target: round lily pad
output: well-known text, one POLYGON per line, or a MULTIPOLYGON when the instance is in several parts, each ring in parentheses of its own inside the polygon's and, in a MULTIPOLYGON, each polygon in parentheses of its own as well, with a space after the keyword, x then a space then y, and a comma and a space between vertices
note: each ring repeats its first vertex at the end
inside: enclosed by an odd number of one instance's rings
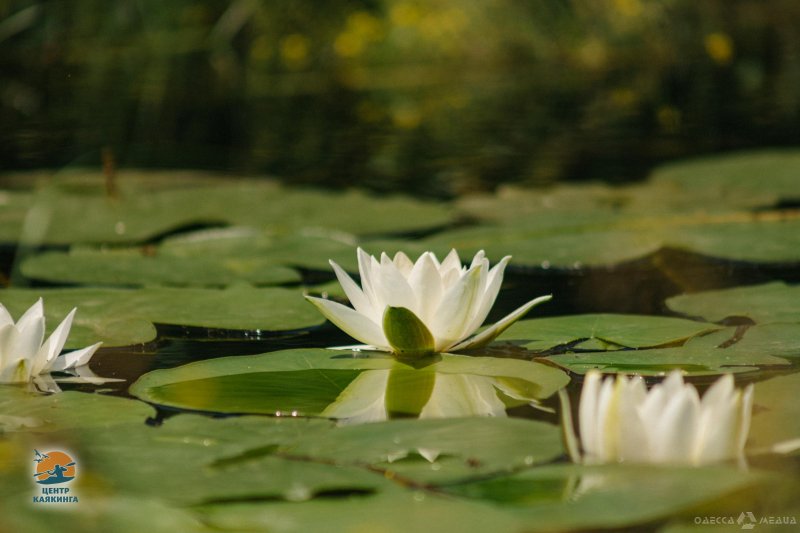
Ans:
POLYGON ((395 402, 395 409, 408 415, 431 416, 505 415, 505 401, 524 403, 548 397, 569 381, 564 373, 546 365, 524 361, 444 354, 412 367, 387 354, 365 353, 353 358, 349 352, 320 349, 297 349, 250 356, 217 358, 172 369, 152 371, 142 377, 129 388, 132 394, 153 403, 186 409, 230 413, 247 413, 319 415, 365 421, 385 419, 390 416, 391 404, 395 402), (467 393, 484 395, 478 404, 467 393), (416 394, 399 394, 412 389, 416 394), (419 386, 424 382, 429 384, 426 389, 419 386), (399 381, 391 386, 392 378, 399 381))
POLYGON ((7 307, 13 316, 18 317, 41 296, 44 300, 47 325, 51 331, 72 308, 78 308, 66 346, 71 349, 101 341, 107 346, 121 346, 148 342, 156 337, 155 324, 256 331, 280 331, 301 329, 320 325, 325 321, 314 308, 305 301, 300 290, 276 288, 256 288, 248 286, 235 286, 223 290, 191 288, 98 289, 8 289, 0 291, 0 303, 7 307))
POLYGON ((590 370, 595 369, 608 373, 612 372, 630 374, 653 375, 657 376, 664 375, 673 370, 678 369, 689 375, 713 375, 732 372, 749 372, 758 370, 763 366, 787 367, 790 363, 785 359, 775 356, 764 350, 735 348, 735 344, 724 347, 734 334, 736 328, 728 328, 708 335, 694 337, 681 346, 665 348, 607 351, 583 353, 569 353, 547 356, 546 359, 575 373, 584 374, 590 370))
POLYGON ((449 206, 400 196, 373 196, 357 191, 336 192, 285 188, 269 180, 225 178, 211 181, 206 173, 194 181, 189 175, 183 180, 164 178, 167 185, 157 186, 158 179, 149 181, 148 185, 126 186, 127 175, 120 172, 113 191, 109 190, 104 179, 97 176, 88 178, 81 186, 58 184, 58 179, 33 194, 23 192, 24 201, 0 205, 0 218, 10 222, 0 229, 0 239, 10 243, 19 241, 30 244, 116 243, 143 241, 182 228, 200 224, 251 226, 277 233, 291 233, 299 230, 338 231, 372 235, 404 233, 443 226, 451 222, 452 214, 449 206), (91 224, 86 223, 86 213, 91 213, 91 224))
POLYGON ((636 315, 608 314, 587 314, 525 320, 517 322, 499 337, 497 341, 506 341, 518 344, 530 350, 542 351, 559 346, 574 344, 583 341, 578 347, 582 349, 604 350, 609 349, 653 347, 683 341, 698 334, 720 329, 712 324, 677 318, 636 315), (601 344, 585 344, 589 340, 599 340, 601 344))
POLYGON ((192 257, 173 256, 156 253, 148 253, 146 249, 108 250, 77 249, 70 252, 46 252, 26 259, 21 266, 22 273, 30 279, 59 283, 111 286, 149 286, 162 285, 169 286, 220 287, 243 282, 255 285, 274 285, 300 282, 300 276, 295 270, 276 264, 265 257, 233 257, 217 255, 200 255, 192 257))
POLYGON ((800 322, 800 285, 789 285, 782 282, 773 282, 765 284, 701 292, 676 296, 668 299, 666 303, 671 310, 689 316, 701 317, 712 322, 720 321, 728 317, 746 317, 762 324, 777 322, 800 322))

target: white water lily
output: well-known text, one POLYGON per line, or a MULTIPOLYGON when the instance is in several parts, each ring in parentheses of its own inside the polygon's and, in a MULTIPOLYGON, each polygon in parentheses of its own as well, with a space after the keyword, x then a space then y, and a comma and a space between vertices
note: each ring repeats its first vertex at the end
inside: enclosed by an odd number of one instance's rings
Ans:
POLYGON ((585 378, 580 399, 578 421, 582 454, 578 450, 578 444, 570 418, 568 405, 562 406, 565 418, 564 425, 569 450, 573 460, 590 464, 618 462, 683 464, 698 465, 733 459, 743 460, 743 452, 750 426, 753 389, 752 384, 743 390, 735 389, 732 375, 728 374, 717 380, 701 398, 694 385, 684 384, 680 371, 674 371, 660 384, 656 385, 648 392, 641 377, 627 378, 623 376, 603 379, 598 371, 590 371, 585 378))
POLYGON ((360 288, 341 267, 331 260, 330 263, 353 308, 325 299, 306 296, 326 318, 353 337, 372 348, 405 356, 417 356, 433 353, 461 351, 486 345, 536 305, 550 299, 549 295, 531 300, 479 334, 472 336, 489 314, 501 287, 504 270, 511 256, 505 257, 491 269, 483 251, 476 253, 469 268, 463 267, 456 251, 452 250, 441 263, 433 252, 425 252, 414 263, 401 251, 391 260, 384 252, 379 260, 359 248, 357 252, 361 284, 360 288))
POLYGON ((0 305, 0 383, 9 383, 28 382, 52 371, 66 371, 87 364, 100 345, 100 343, 59 356, 68 336, 76 310, 72 310, 45 342, 45 321, 43 303, 41 298, 15 322, 4 306, 0 305))

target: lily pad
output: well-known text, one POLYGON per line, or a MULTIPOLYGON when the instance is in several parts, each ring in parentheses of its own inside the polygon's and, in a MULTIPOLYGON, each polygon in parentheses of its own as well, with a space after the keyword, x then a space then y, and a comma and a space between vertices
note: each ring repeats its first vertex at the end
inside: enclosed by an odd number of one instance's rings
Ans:
POLYGON ((115 250, 103 250, 76 249, 69 252, 48 252, 25 259, 21 267, 22 273, 28 278, 43 281, 74 284, 85 284, 111 286, 143 286, 164 285, 169 286, 220 287, 242 282, 257 285, 274 285, 300 282, 300 276, 295 270, 278 265, 264 257, 250 257, 242 258, 213 255, 201 255, 194 257, 178 257, 159 254, 148 255, 137 249, 115 250))
POLYGON ((96 427, 108 429, 121 424, 142 423, 149 417, 154 416, 155 412, 153 408, 139 401, 96 394, 88 394, 70 391, 52 395, 43 395, 27 391, 20 387, 5 385, 0 388, 0 433, 30 430, 40 432, 70 429, 82 429, 96 427), (16 424, 10 418, 16 419, 16 424))
POLYGON ((734 335, 734 327, 707 335, 693 338, 680 347, 577 353, 570 353, 547 356, 546 359, 566 369, 579 374, 584 374, 594 368, 606 373, 610 372, 659 376, 677 368, 689 375, 712 375, 731 372, 749 372, 758 370, 760 366, 788 366, 789 361, 760 350, 728 348, 719 347, 734 335))
MULTIPOLYGON (((446 225, 453 219, 448 206, 397 196, 374 197, 358 191, 338 193, 301 189, 285 188, 270 180, 242 180, 229 177, 213 182, 205 175, 192 187, 176 185, 176 180, 169 180, 169 186, 119 187, 116 195, 107 195, 105 181, 98 176, 89 176, 82 187, 46 186, 24 201, 0 209, 0 217, 10 223, 0 226, 0 241, 34 244, 115 243, 143 241, 180 228, 199 224, 252 226, 276 233, 290 233, 302 229, 314 228, 328 232, 335 231, 374 234, 404 233, 446 225), (85 213, 92 213, 91 224, 86 223, 85 213)), ((118 182, 122 183, 124 177, 121 173, 118 182)))
POLYGON ((726 203, 731 196, 749 195, 763 205, 769 205, 780 200, 800 199, 800 182, 796 179, 800 168, 800 151, 796 150, 766 150, 742 152, 699 158, 667 164, 655 169, 650 178, 655 183, 661 183, 679 186, 689 194, 707 191, 711 191, 717 194, 719 203, 726 203))
POLYGON ((728 317, 747 317, 758 323, 763 324, 777 322, 800 322, 800 285, 789 285, 782 282, 773 282, 765 284, 681 295, 667 299, 666 303, 671 310, 685 315, 699 317, 715 322, 720 321, 728 317))
POLYGON ((422 400, 408 395, 403 401, 426 406, 432 417, 440 408, 449 414, 443 416, 465 416, 473 414, 504 414, 505 401, 523 403, 549 397, 569 381, 563 372, 545 365, 517 360, 473 357, 445 354, 433 358, 425 365, 414 368, 386 354, 362 353, 356 358, 349 353, 322 349, 297 349, 251 356, 219 358, 146 374, 131 386, 131 393, 150 402, 179 408, 228 413, 247 413, 320 415, 368 421, 384 419, 390 416, 386 408, 388 383, 393 372, 405 372, 405 379, 435 377, 435 383, 422 400), (461 403, 464 386, 473 393, 484 393, 479 404, 461 403), (450 375, 463 375, 460 381, 451 379, 450 375))
POLYGON ((765 477, 756 473, 745 473, 732 468, 687 469, 683 468, 657 469, 631 466, 579 467, 568 465, 555 465, 525 470, 518 474, 447 488, 448 497, 421 490, 379 494, 337 501, 314 500, 303 504, 278 503, 266 505, 246 504, 205 506, 199 509, 210 526, 226 529, 245 530, 264 528, 283 532, 323 530, 332 532, 381 530, 388 533, 427 529, 434 523, 439 530, 472 532, 563 531, 601 528, 612 530, 654 522, 722 499, 737 492, 758 487, 765 477))
POLYGON ((720 328, 711 324, 676 318, 638 315, 606 314, 588 314, 526 320, 515 323, 496 340, 519 344, 529 350, 541 351, 585 340, 596 340, 602 343, 598 345, 580 344, 580 349, 616 350, 624 347, 631 348, 643 348, 675 343, 720 328))
POLYGON ((8 289, 0 291, 0 302, 7 307, 13 316, 19 316, 39 297, 44 298, 47 324, 52 330, 73 307, 79 308, 67 342, 67 348, 81 347, 100 341, 106 346, 119 346, 143 343, 156 339, 155 324, 160 324, 241 330, 280 331, 300 329, 320 325, 324 320, 302 297, 300 291, 278 288, 255 288, 247 286, 235 286, 224 290, 208 289, 149 288, 141 289, 8 289))

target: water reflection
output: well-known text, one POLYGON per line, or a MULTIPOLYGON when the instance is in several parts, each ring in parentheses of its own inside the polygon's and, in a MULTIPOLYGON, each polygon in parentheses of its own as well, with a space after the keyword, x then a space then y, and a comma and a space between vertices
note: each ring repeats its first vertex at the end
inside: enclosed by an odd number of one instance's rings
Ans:
POLYGON ((474 416, 490 416, 505 417, 508 407, 538 402, 512 380, 500 377, 468 374, 456 374, 437 372, 429 368, 415 369, 400 366, 390 369, 367 370, 358 375, 321 414, 326 417, 338 419, 341 426, 382 421, 395 418, 450 418, 474 416))

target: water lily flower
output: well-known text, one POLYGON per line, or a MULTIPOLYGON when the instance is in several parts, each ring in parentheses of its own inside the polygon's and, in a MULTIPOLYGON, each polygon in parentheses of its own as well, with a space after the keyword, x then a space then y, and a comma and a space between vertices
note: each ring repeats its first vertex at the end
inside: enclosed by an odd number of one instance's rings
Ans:
POLYGON ((306 296, 326 318, 350 335, 373 349, 391 352, 401 356, 412 357, 435 353, 461 351, 486 345, 536 305, 550 299, 550 295, 537 298, 528 302, 479 334, 473 335, 489 314, 501 287, 504 270, 511 256, 505 257, 491 269, 483 251, 476 253, 469 268, 463 267, 456 251, 452 250, 441 263, 433 252, 425 252, 414 263, 402 252, 397 253, 392 261, 384 252, 379 260, 359 248, 357 252, 361 284, 360 288, 341 267, 331 260, 330 263, 353 308, 325 299, 306 296))
POLYGON ((728 374, 717 380, 701 398, 694 385, 684 383, 680 371, 674 371, 660 384, 656 385, 648 392, 641 377, 627 378, 623 376, 603 379, 598 371, 590 371, 585 378, 580 399, 578 421, 582 454, 578 450, 578 440, 575 436, 568 405, 562 405, 567 446, 574 461, 591 464, 617 462, 682 464, 699 465, 734 459, 743 460, 744 448, 750 426, 753 390, 752 384, 743 390, 735 389, 733 376, 728 374))
POLYGON ((44 341, 45 323, 43 303, 41 298, 22 315, 16 323, 2 304, 0 304, 0 383, 10 383, 27 382, 53 371, 67 371, 87 364, 100 345, 100 343, 59 356, 68 336, 76 310, 72 310, 53 332, 48 339, 44 341))

